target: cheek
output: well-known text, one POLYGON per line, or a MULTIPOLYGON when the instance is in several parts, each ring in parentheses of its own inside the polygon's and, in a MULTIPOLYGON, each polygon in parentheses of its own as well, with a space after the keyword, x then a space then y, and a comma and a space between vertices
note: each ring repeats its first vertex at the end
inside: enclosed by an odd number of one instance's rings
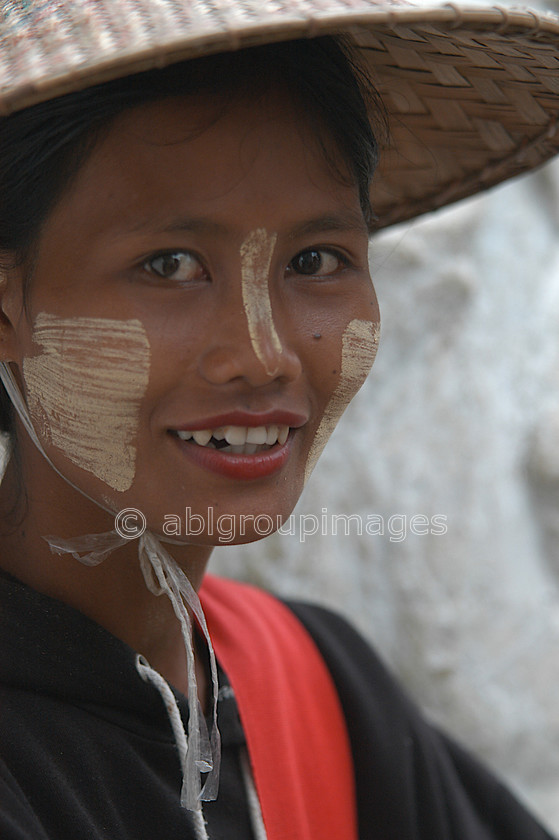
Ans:
POLYGON ((317 430, 308 456, 305 471, 305 483, 306 483, 323 449, 347 406, 364 382, 373 364, 377 352, 380 335, 380 322, 354 319, 348 325, 343 335, 341 354, 341 366, 339 380, 325 411, 317 430))
POLYGON ((43 313, 36 318, 32 341, 41 348, 41 354, 23 359, 23 371, 30 414, 37 432, 43 441, 61 450, 72 463, 94 475, 113 489, 121 492, 129 489, 134 481, 136 456, 134 441, 138 430, 140 403, 147 389, 150 360, 150 348, 144 328, 138 320, 123 321, 88 318, 65 319, 43 313))

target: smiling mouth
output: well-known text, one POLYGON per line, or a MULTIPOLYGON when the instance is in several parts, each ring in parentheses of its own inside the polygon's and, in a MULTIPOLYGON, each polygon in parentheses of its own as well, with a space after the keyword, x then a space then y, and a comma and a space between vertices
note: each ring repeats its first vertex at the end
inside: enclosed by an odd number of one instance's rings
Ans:
POLYGON ((195 430, 191 431, 181 430, 172 430, 172 434, 180 439, 205 448, 216 449, 223 453, 250 455, 269 450, 277 444, 282 445, 287 441, 290 429, 288 425, 272 425, 253 427, 237 426, 230 425, 213 429, 195 430))

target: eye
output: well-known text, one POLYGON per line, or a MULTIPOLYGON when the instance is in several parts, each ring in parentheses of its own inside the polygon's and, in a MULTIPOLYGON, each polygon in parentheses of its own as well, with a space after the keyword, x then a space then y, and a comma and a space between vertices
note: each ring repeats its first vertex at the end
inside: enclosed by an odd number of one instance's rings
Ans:
POLYGON ((321 249, 309 249, 299 253, 289 264, 289 269, 297 274, 309 276, 326 276, 334 274, 347 264, 347 260, 337 253, 321 249))
POLYGON ((145 261, 143 265, 144 269, 150 273, 162 278, 178 283, 187 283, 198 279, 202 279, 206 277, 206 272, 198 259, 192 254, 188 252, 177 251, 159 254, 145 261))

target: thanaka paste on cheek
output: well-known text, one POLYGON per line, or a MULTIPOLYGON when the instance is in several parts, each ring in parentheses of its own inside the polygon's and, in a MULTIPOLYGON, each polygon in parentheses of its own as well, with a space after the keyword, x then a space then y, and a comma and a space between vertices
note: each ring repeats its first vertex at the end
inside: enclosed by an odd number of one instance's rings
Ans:
POLYGON ((337 386, 327 406, 314 438, 308 457, 305 472, 305 484, 308 480, 322 451, 346 408, 365 380, 375 360, 380 337, 380 323, 354 319, 348 325, 342 337, 341 371, 337 386))
POLYGON ((23 369, 30 414, 38 433, 43 440, 61 450, 70 461, 100 479, 113 489, 122 492, 130 488, 134 480, 136 455, 135 439, 139 423, 139 407, 148 385, 150 350, 146 333, 140 321, 90 318, 66 318, 40 313, 35 322, 32 340, 43 350, 38 356, 24 358, 23 369))
POLYGON ((274 376, 279 368, 279 359, 282 354, 282 346, 273 321, 269 289, 269 274, 273 253, 277 238, 277 234, 268 234, 265 229, 257 229, 250 234, 242 244, 240 249, 243 305, 246 315, 251 343, 255 354, 263 366, 267 375, 274 376))

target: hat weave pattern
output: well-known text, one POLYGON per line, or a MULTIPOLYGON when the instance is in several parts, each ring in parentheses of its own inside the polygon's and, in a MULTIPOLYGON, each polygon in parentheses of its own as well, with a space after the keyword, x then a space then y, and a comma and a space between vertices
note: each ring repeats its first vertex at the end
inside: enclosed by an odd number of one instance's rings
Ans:
POLYGON ((0 114, 7 114, 47 99, 125 75, 204 55, 283 40, 341 33, 354 41, 362 55, 363 66, 380 93, 388 112, 390 133, 372 189, 372 201, 379 229, 457 200, 541 164, 559 150, 559 20, 552 16, 500 8, 420 7, 391 0, 135 0, 6 0, 0 3, 0 114))
POLYGON ((375 182, 373 201, 381 227, 445 205, 533 168, 554 155, 559 148, 559 59, 557 34, 545 32, 533 17, 521 21, 525 26, 529 21, 531 30, 528 34, 504 13, 500 26, 493 29, 488 25, 466 30, 440 25, 398 26, 397 33, 384 31, 380 34, 365 32, 357 35, 390 116, 391 143, 384 152, 380 175, 375 182))

